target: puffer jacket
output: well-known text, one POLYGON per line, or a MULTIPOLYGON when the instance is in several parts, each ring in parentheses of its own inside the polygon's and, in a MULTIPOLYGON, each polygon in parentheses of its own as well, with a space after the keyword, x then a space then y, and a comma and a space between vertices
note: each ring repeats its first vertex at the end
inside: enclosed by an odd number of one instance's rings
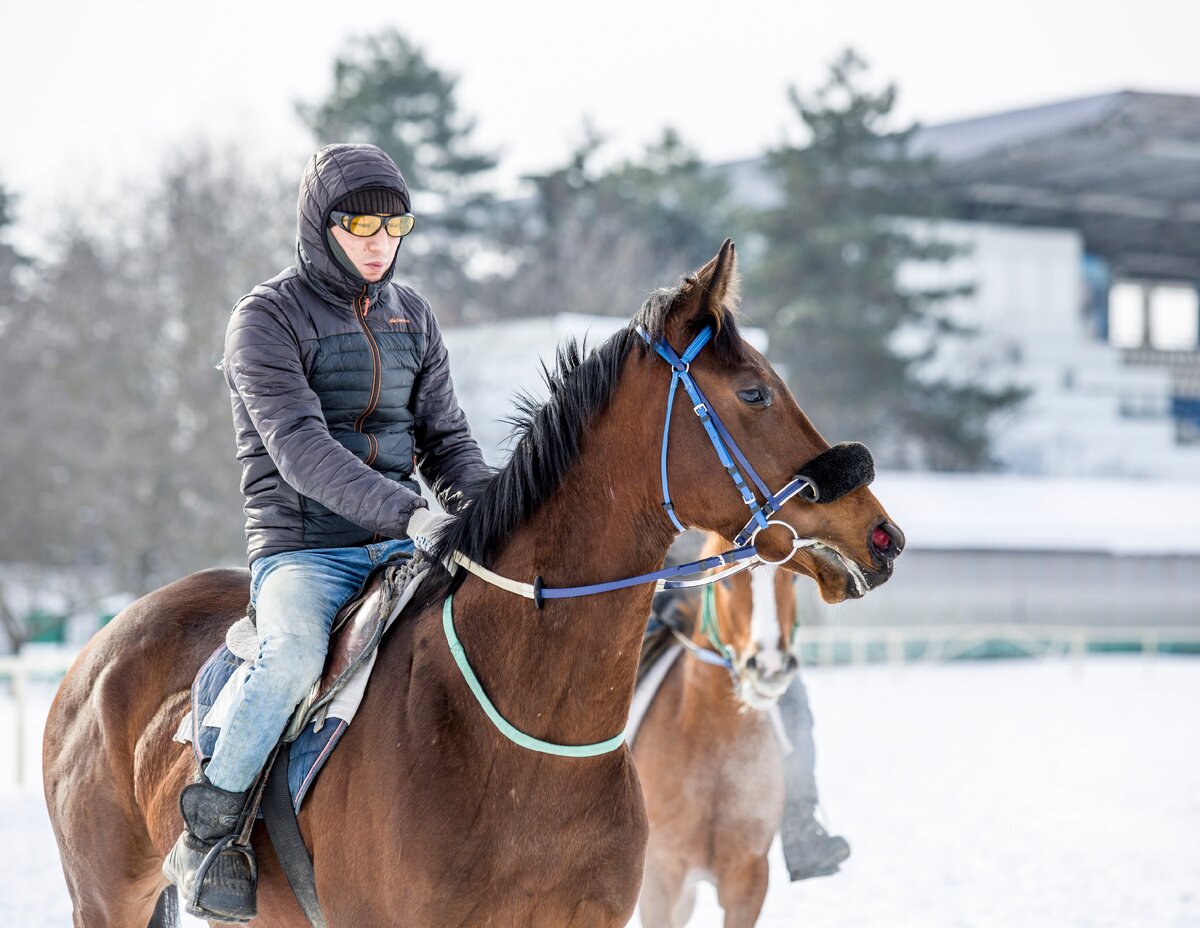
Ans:
POLYGON ((394 263, 380 282, 370 283, 344 268, 333 255, 326 232, 331 208, 351 191, 386 187, 410 202, 407 186, 393 163, 380 149, 369 145, 336 145, 323 148, 309 163, 300 186, 296 264, 256 288, 235 306, 227 330, 223 368, 230 389, 245 503, 249 562, 281 551, 362 545, 388 538, 403 538, 411 512, 427 505, 412 474, 416 466, 447 508, 456 507, 456 490, 487 475, 487 469, 454 394, 444 342, 428 302, 412 288, 392 282, 394 263))

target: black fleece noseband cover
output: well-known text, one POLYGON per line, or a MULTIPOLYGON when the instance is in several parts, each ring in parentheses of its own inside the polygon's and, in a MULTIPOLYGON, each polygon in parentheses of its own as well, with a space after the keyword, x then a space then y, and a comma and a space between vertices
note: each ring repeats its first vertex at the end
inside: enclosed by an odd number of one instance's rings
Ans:
POLYGON ((808 479, 817 492, 814 499, 811 488, 801 492, 802 497, 816 503, 828 503, 838 499, 859 487, 870 484, 875 476, 873 457, 866 446, 857 442, 842 442, 830 448, 813 459, 801 469, 798 475, 808 479))

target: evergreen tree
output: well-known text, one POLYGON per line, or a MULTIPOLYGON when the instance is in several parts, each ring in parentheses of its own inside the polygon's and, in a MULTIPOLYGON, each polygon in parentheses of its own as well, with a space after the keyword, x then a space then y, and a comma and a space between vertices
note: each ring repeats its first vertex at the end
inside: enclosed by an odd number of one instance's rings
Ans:
POLYGON ((506 300, 499 310, 506 315, 537 314, 564 311, 626 315, 638 307, 652 288, 672 283, 680 274, 708 260, 730 230, 732 216, 727 183, 720 174, 705 167, 674 130, 668 129, 636 159, 629 159, 603 170, 594 165, 605 140, 587 125, 582 139, 563 166, 525 179, 533 185, 533 197, 510 204, 501 244, 517 268, 499 291, 506 300))
MULTIPOLYGON (((9 229, 15 221, 15 196, 0 184, 0 313, 4 313, 6 308, 16 296, 18 270, 29 264, 29 259, 19 253, 15 247, 7 241, 9 229)), ((4 316, 0 315, 0 332, 4 323, 4 316)))
POLYGON ((430 299, 443 322, 480 314, 475 305, 478 295, 467 267, 490 236, 494 201, 483 180, 498 162, 495 156, 473 145, 474 121, 461 116, 456 98, 457 78, 449 76, 427 61, 422 50, 395 29, 351 39, 333 63, 333 87, 328 97, 317 105, 297 104, 297 113, 321 145, 337 142, 367 142, 379 146, 395 160, 409 185, 418 225, 400 253, 397 277, 417 286, 430 299))
POLYGON ((372 36, 361 36, 350 39, 334 62, 334 86, 327 99, 316 105, 297 104, 298 114, 321 144, 343 141, 369 142, 380 147, 396 161, 413 190, 441 195, 451 203, 460 203, 473 181, 496 165, 496 157, 474 148, 471 139, 476 124, 460 115, 455 97, 457 80, 428 63, 422 50, 393 28, 372 36))
POLYGON ((766 166, 779 191, 779 202, 755 217, 765 239, 760 260, 752 263, 747 287, 760 314, 775 308, 770 326, 772 355, 787 368, 794 392, 815 423, 833 440, 853 437, 870 443, 883 465, 952 469, 976 468, 988 465, 987 420, 1020 400, 1023 392, 1010 387, 992 387, 937 373, 936 358, 946 340, 970 337, 947 313, 950 299, 968 293, 970 288, 916 290, 900 286, 897 272, 909 262, 944 262, 958 254, 957 249, 917 230, 911 219, 935 219, 947 215, 935 192, 933 158, 914 155, 909 149, 915 125, 895 132, 888 127, 897 92, 892 84, 876 94, 859 85, 867 65, 849 50, 833 64, 827 81, 810 100, 791 88, 789 97, 807 135, 802 144, 786 144, 768 153, 766 166))

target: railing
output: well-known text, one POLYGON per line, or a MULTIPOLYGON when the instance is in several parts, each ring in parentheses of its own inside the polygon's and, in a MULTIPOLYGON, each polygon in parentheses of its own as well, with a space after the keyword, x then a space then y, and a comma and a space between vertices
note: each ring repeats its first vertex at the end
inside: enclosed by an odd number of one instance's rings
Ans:
POLYGON ((40 652, 14 656, 0 656, 0 679, 11 679, 14 705, 15 762, 15 782, 18 787, 25 786, 29 682, 31 678, 57 679, 62 677, 75 659, 74 654, 40 652))
MULTIPOLYGON (((1004 645, 1013 653, 1035 656, 1051 655, 1068 656, 1077 661, 1091 651, 1106 648, 1136 649, 1149 656, 1168 648, 1184 647, 1200 652, 1200 627, 1104 627, 996 624, 960 626, 940 625, 879 627, 805 626, 797 637, 806 664, 829 665, 840 663, 860 664, 885 661, 894 665, 941 662, 976 655, 990 646, 1004 645)), ((30 679, 60 679, 74 661, 74 654, 36 653, 17 656, 0 656, 0 679, 11 679, 15 713, 15 769, 18 788, 26 783, 26 750, 28 727, 28 686, 30 679)))
POLYGON ((884 661, 894 664, 947 661, 972 656, 985 656, 989 647, 1004 646, 1007 654, 1070 656, 1077 660, 1093 650, 1136 650, 1148 656, 1175 649, 1200 650, 1200 626, 1087 626, 988 624, 958 626, 945 624, 922 626, 810 626, 800 629, 798 642, 806 661, 820 666, 838 663, 864 663, 884 661))

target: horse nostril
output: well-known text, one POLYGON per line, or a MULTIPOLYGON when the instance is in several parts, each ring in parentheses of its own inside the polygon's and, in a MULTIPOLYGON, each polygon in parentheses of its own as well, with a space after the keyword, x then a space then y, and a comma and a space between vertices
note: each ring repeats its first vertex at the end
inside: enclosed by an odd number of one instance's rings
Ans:
POLYGON ((901 553, 905 545, 905 537, 902 531, 892 523, 884 521, 875 528, 871 535, 871 544, 874 552, 883 559, 892 560, 901 553))
POLYGON ((789 653, 787 656, 785 664, 785 672, 790 673, 796 671, 799 665, 796 656, 789 653))
POLYGON ((756 655, 752 654, 746 659, 745 666, 746 670, 753 670, 757 669, 758 663, 756 655))

